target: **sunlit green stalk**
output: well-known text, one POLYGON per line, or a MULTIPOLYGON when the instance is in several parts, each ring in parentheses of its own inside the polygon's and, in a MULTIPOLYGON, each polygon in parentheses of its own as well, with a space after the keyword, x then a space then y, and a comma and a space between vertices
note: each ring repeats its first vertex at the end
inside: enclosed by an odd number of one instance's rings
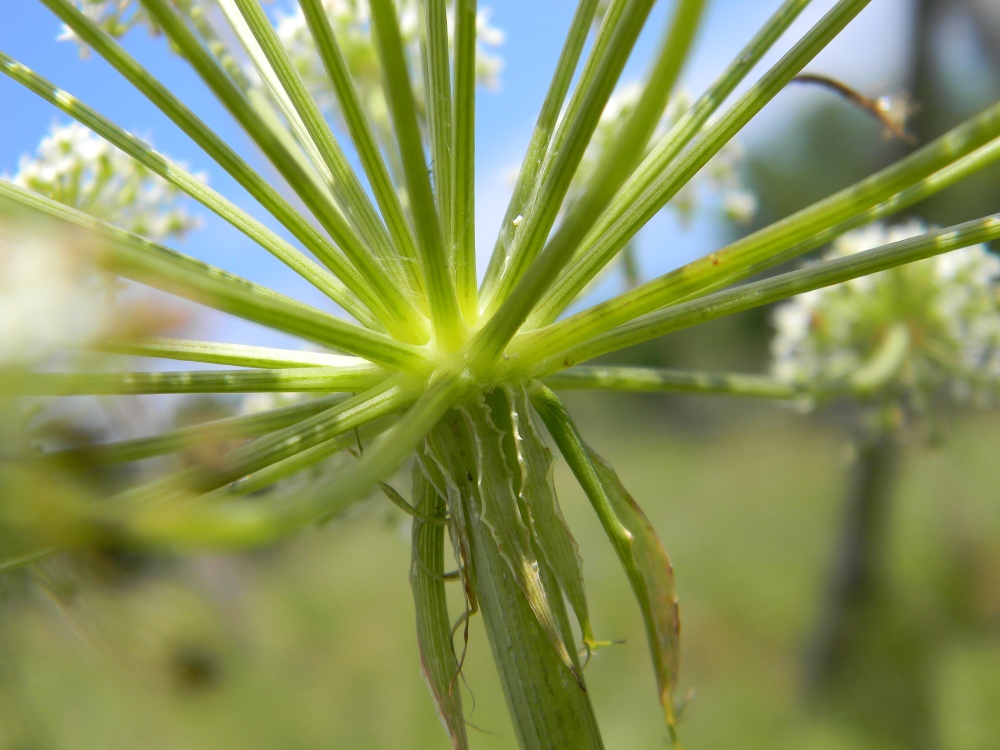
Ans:
MULTIPOLYGON (((523 233, 519 250, 511 256, 511 263, 501 278, 499 290, 503 302, 471 341, 469 359, 473 371, 487 370, 499 359, 505 347, 556 275, 569 260, 583 234, 580 227, 571 222, 564 222, 535 262, 531 262, 541 249, 556 219, 573 177, 614 86, 618 79, 652 5, 651 0, 626 2, 620 18, 613 26, 605 53, 592 62, 593 76, 589 82, 582 80, 574 97, 580 103, 577 117, 569 121, 565 139, 553 156, 552 169, 547 169, 534 208, 520 228, 523 233), (530 262, 531 273, 523 275, 530 262)), ((576 205, 581 214, 600 211, 612 196, 612 191, 594 185, 576 205)), ((609 17, 616 9, 617 0, 609 11, 609 17)))
POLYGON ((416 400, 418 395, 414 386, 400 387, 401 378, 396 377, 300 422, 267 435, 227 453, 221 461, 212 466, 197 466, 174 472, 128 490, 118 498, 116 504, 129 506, 182 498, 188 495, 209 492, 341 435, 350 430, 404 409, 416 400))
MULTIPOLYGON (((711 116, 809 4, 810 0, 786 0, 708 89, 654 147, 649 155, 629 178, 621 194, 633 195, 648 188, 669 164, 673 163, 684 147, 695 137, 711 116)), ((616 200, 595 224, 582 244, 586 249, 558 280, 528 321, 531 326, 550 323, 576 297, 619 250, 623 243, 620 238, 605 238, 605 234, 628 206, 628 202, 616 200)))
POLYGON ((347 65, 334 35, 332 27, 321 0, 301 0, 300 5, 316 44, 319 55, 327 71, 338 100, 341 112, 390 234, 401 255, 400 260, 410 288, 418 292, 423 291, 423 281, 418 266, 418 257, 415 240, 400 199, 377 143, 374 133, 364 112, 347 65))
POLYGON ((558 122, 559 115, 590 30, 598 5, 598 0, 581 0, 577 7, 559 57, 519 172, 485 275, 480 295, 483 300, 494 299, 497 282, 510 261, 510 257, 516 247, 514 236, 516 231, 515 220, 526 213, 537 190, 549 144, 558 122))
POLYGON ((815 248, 853 227, 875 218, 879 218, 928 196, 1000 158, 1000 144, 995 140, 1000 133, 1000 105, 995 105, 893 165, 794 214, 732 243, 728 246, 576 315, 525 335, 511 347, 516 351, 551 351, 554 347, 565 348, 605 331, 634 317, 689 298, 695 294, 714 290, 815 248))
POLYGON ((133 394, 289 392, 355 392, 371 387, 386 378, 382 368, 367 364, 350 368, 338 367, 316 367, 288 369, 167 371, 163 372, 107 372, 33 373, 28 379, 17 373, 0 372, 0 389, 10 394, 42 396, 133 394))
MULTIPOLYGON (((363 299, 372 297, 364 281, 336 248, 327 240, 272 186, 241 158, 185 105, 69 0, 41 0, 85 42, 107 61, 192 139, 290 231, 309 250, 339 277, 355 295, 363 299)), ((374 312, 381 307, 375 302, 367 306, 374 312)))
POLYGON ((762 281, 748 284, 729 291, 719 292, 642 316, 577 346, 544 359, 532 368, 533 375, 548 374, 603 354, 640 343, 676 330, 712 320, 820 288, 971 245, 991 241, 1000 237, 1000 215, 995 215, 936 231, 843 258, 825 261, 762 281))
POLYGON ((0 203, 13 203, 13 207, 26 207, 92 232, 96 260, 105 270, 206 305, 326 345, 353 353, 371 361, 391 367, 407 367, 418 372, 425 369, 424 359, 417 348, 399 342, 387 336, 352 324, 290 298, 101 221, 4 180, 0 179, 0 203))
POLYGON ((812 400, 844 395, 867 396, 881 388, 895 376, 905 360, 911 338, 905 328, 895 327, 885 335, 882 345, 863 366, 846 376, 841 381, 808 388, 770 376, 738 373, 715 373, 629 366, 576 366, 546 377, 545 385, 556 390, 606 390, 637 393, 660 392, 711 395, 723 395, 786 400, 812 400))
POLYGON ((431 163, 431 173, 446 244, 451 262, 455 263, 455 240, 453 221, 455 207, 453 138, 454 116, 448 21, 448 3, 444 0, 429 0, 417 4, 417 10, 423 32, 420 41, 431 163))
POLYGON ((46 453, 40 458, 65 464, 92 467, 134 461, 194 449, 202 445, 244 439, 267 434, 294 424, 344 402, 349 397, 339 394, 313 399, 264 412, 236 416, 167 431, 151 437, 88 445, 82 447, 46 453))
POLYGON ((476 79, 476 30, 477 0, 456 0, 455 9, 454 119, 453 136, 454 157, 451 165, 455 171, 451 182, 452 194, 447 200, 452 206, 447 233, 453 246, 456 286, 460 307, 468 325, 474 325, 478 319, 478 309, 475 240, 475 101, 476 79))
MULTIPOLYGON (((433 382, 399 422, 369 449, 361 460, 350 464, 340 473, 336 485, 278 494, 272 499, 251 503, 239 500, 202 505, 171 503, 134 508, 117 506, 81 519, 84 532, 95 523, 100 527, 114 524, 142 544, 173 549, 211 546, 218 548, 251 548, 289 537, 312 523, 324 521, 365 496, 381 479, 390 474, 410 455, 431 425, 435 423, 464 388, 460 380, 446 376, 433 382)), ((191 496, 182 491, 174 496, 180 499, 191 496)))
POLYGON ((403 165, 407 192, 413 212, 417 247, 424 278, 437 344, 449 351, 457 348, 465 340, 465 326, 458 305, 454 280, 449 268, 443 230, 431 185, 413 93, 395 7, 392 0, 371 0, 373 34, 382 66, 384 87, 403 165))
MULTIPOLYGON (((660 122, 695 37, 707 0, 679 0, 676 4, 665 34, 639 98, 623 126, 601 156, 591 183, 615 192, 642 161, 646 147, 660 122)), ((596 216, 574 215, 569 221, 585 222, 596 220, 596 216)))
POLYGON ((769 376, 733 373, 715 373, 626 366, 576 366, 544 378, 545 385, 556 390, 588 390, 593 389, 632 392, 663 392, 697 394, 718 394, 777 399, 793 399, 806 397, 810 394, 801 388, 769 376))
MULTIPOLYGON (((546 253, 527 279, 523 278, 526 270, 539 255, 559 214, 561 207, 583 155, 653 4, 652 0, 612 0, 574 92, 547 149, 539 183, 507 254, 506 263, 492 293, 483 299, 481 305, 492 316, 477 340, 479 351, 475 358, 485 364, 496 358, 506 342, 530 311, 539 293, 567 259, 562 258, 563 248, 578 239, 578 225, 564 223, 550 245, 557 244, 557 249, 546 253)), ((577 205, 578 210, 600 211, 613 193, 594 186, 577 205)))
POLYGON ((387 232, 318 106, 312 98, 271 23, 257 0, 233 0, 260 46, 280 85, 293 106, 318 154, 332 175, 333 189, 343 194, 348 215, 368 241, 371 252, 382 266, 392 272, 398 285, 407 284, 397 252, 387 232))
POLYGON ((306 256, 260 222, 212 189, 184 168, 156 151, 140 139, 121 128, 79 100, 6 55, 0 52, 0 70, 92 130, 150 170, 189 195, 238 229, 255 242, 294 270, 369 327, 379 326, 368 310, 345 286, 338 278, 306 256))
POLYGON ((199 362, 212 364, 275 369, 298 367, 353 367, 368 363, 360 358, 322 352, 261 347, 205 341, 158 338, 141 340, 123 339, 106 339, 87 345, 92 349, 111 353, 199 362))
POLYGON ((306 470, 315 468, 318 464, 336 454, 350 450, 344 439, 339 437, 330 439, 242 477, 234 482, 205 495, 202 501, 211 502, 236 496, 246 496, 267 490, 280 482, 306 470))
MULTIPOLYGON (((332 203, 329 198, 306 173, 210 54, 193 34, 167 0, 141 0, 143 5, 236 120, 247 132, 293 189, 366 281, 359 289, 352 289, 392 331, 406 340, 424 344, 426 334, 418 325, 421 316, 408 296, 396 293, 390 279, 361 239, 332 203)), ((328 258, 321 256, 320 261, 328 263, 328 258)))
MULTIPOLYGON (((685 185, 809 62, 867 5, 870 0, 841 0, 777 63, 686 151, 678 164, 660 164, 652 169, 658 177, 646 188, 634 183, 623 187, 610 210, 616 217, 603 239, 609 241, 613 250, 605 255, 605 262, 612 257, 685 185)), ((670 152, 654 151, 647 160, 657 162, 670 152)), ((562 270, 564 263, 554 268, 544 277, 550 279, 562 270)), ((544 267, 539 264, 538 273, 532 272, 530 278, 537 278, 544 267)), ((544 291, 551 284, 535 283, 544 291)), ((536 301, 542 296, 540 292, 535 295, 536 301)))
POLYGON ((194 31, 240 90, 244 92, 248 100, 267 127, 282 141, 289 153, 317 185, 321 186, 341 214, 346 215, 347 196, 338 184, 334 182, 332 173, 269 61, 265 52, 234 0, 212 0, 228 23, 232 34, 257 74, 258 81, 251 81, 245 73, 233 75, 232 55, 222 59, 216 54, 210 39, 205 37, 200 27, 194 25, 194 31))

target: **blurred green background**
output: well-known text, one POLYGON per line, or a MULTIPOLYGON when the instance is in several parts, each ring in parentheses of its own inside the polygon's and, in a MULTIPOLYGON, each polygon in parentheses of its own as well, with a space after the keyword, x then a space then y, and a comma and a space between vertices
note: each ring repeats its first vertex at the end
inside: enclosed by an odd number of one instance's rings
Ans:
MULTIPOLYGON (((610 460, 660 533, 674 562, 683 624, 681 695, 691 694, 679 729, 686 748, 985 750, 1000 738, 1000 485, 1000 422, 995 411, 952 415, 931 442, 925 430, 914 429, 905 443, 892 492, 879 581, 852 653, 845 657, 833 689, 819 696, 806 690, 806 651, 821 622, 827 582, 837 550, 848 476, 849 435, 837 417, 805 415, 783 406, 710 398, 572 394, 566 401, 595 449, 610 460)), ((250 555, 167 559, 118 554, 54 558, 44 565, 0 577, 0 747, 10 750, 273 748, 444 748, 448 744, 420 675, 409 586, 409 523, 377 496, 328 526, 273 549, 250 555)), ((625 578, 583 495, 560 462, 556 474, 562 505, 581 547, 597 637, 622 642, 595 655, 585 672, 608 748, 668 748, 640 619, 625 578)), ((750 176, 766 223, 854 181, 905 152, 904 146, 879 139, 878 125, 825 92, 808 92, 812 107, 750 145, 750 176)), ((901 85, 922 105, 910 128, 923 143, 1000 96, 999 26, 974 15, 989 3, 914 0, 911 60, 901 85)), ((759 312, 679 334, 632 353, 633 362, 709 369, 762 370, 766 363, 767 313, 759 312)), ((480 621, 473 619, 463 677, 473 747, 485 750, 515 747, 480 621)), ((996 211, 1000 184, 994 171, 913 212, 946 224, 996 211)))
MULTIPOLYGON (((1000 505, 996 501, 1000 472, 995 456, 1000 426, 993 416, 967 417, 954 424, 941 448, 918 442, 906 446, 887 544, 888 589, 884 599, 885 633, 864 656, 866 680, 845 687, 844 700, 819 706, 803 697, 803 653, 819 617, 823 588, 836 544, 845 471, 844 437, 836 425, 816 423, 788 410, 714 400, 700 403, 697 422, 685 400, 626 397, 600 401, 577 397, 569 403, 596 449, 612 461, 665 540, 675 567, 683 621, 682 694, 692 691, 680 728, 686 748, 902 748, 897 723, 917 721, 928 728, 927 747, 978 750, 993 747, 1000 730, 1000 505), (906 716, 910 706, 926 697, 926 716, 906 716)), ((52 561, 43 587, 8 575, 2 659, 6 716, 0 746, 19 750, 51 748, 442 748, 448 744, 419 673, 408 576, 408 524, 376 497, 355 512, 277 549, 246 556, 161 561, 127 558, 52 561)), ((564 509, 581 547, 597 636, 624 642, 596 653, 585 672, 609 749, 668 747, 641 623, 627 583, 584 498, 561 464, 556 477, 564 509)), ((515 747, 480 622, 474 617, 464 675, 473 748, 515 747)))

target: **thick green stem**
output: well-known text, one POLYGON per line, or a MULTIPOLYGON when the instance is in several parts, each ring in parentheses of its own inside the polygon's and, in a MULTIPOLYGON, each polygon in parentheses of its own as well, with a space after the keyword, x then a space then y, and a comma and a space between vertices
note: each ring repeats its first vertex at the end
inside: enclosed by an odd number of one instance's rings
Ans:
POLYGON ((477 523, 470 544, 470 564, 473 582, 492 650, 520 746, 523 750, 548 749, 553 750, 603 748, 602 742, 588 694, 556 654, 485 527, 477 523))
POLYGON ((596 719, 577 664, 575 650, 567 654, 564 629, 565 620, 560 591, 545 591, 551 580, 539 575, 540 561, 534 558, 534 547, 527 538, 529 531, 523 522, 523 504, 531 499, 518 496, 511 481, 510 456, 493 424, 496 416, 481 395, 450 411, 426 441, 423 465, 431 482, 447 500, 453 540, 471 602, 478 603, 520 747, 525 750, 595 749, 603 747, 596 719))

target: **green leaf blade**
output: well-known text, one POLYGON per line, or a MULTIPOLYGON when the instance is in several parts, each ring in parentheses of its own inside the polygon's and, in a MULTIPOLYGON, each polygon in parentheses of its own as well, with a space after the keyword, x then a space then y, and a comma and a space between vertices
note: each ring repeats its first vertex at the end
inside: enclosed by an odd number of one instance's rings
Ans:
MULTIPOLYGON (((451 739, 454 750, 468 750, 468 741, 458 681, 460 668, 453 644, 451 623, 448 612, 444 579, 444 527, 415 517, 412 532, 413 555, 411 564, 410 579, 416 614, 416 624, 422 671, 435 703, 439 715, 451 739)), ((413 471, 413 496, 417 512, 426 518, 444 519, 447 505, 418 467, 413 471)))
POLYGON ((675 732, 676 719, 672 695, 678 678, 680 622, 671 564, 661 542, 642 511, 624 488, 613 469, 586 445, 565 408, 554 393, 539 383, 532 387, 532 400, 572 471, 588 497, 626 572, 642 614, 657 681, 659 696, 671 734, 675 732))

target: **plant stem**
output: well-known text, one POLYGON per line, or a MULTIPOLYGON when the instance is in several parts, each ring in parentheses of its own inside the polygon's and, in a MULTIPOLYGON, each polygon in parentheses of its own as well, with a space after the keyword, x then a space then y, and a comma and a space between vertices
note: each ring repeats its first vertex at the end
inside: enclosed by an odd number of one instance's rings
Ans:
POLYGON ((386 378, 386 373, 376 365, 365 364, 354 367, 319 367, 276 369, 210 370, 151 372, 33 372, 28 378, 17 372, 0 372, 0 390, 9 395, 54 396, 81 395, 103 395, 284 392, 356 392, 372 387, 386 378))
POLYGON ((449 351, 457 349, 465 339, 466 334, 452 275, 449 269, 443 229, 431 184, 413 92, 395 6, 390 0, 372 0, 371 5, 372 31, 382 70, 385 94, 403 165, 406 188, 412 211, 420 263, 423 273, 433 326, 438 345, 449 351))
POLYGON ((603 745, 588 694, 581 679, 575 653, 556 647, 553 638, 563 636, 562 592, 530 587, 530 579, 537 581, 541 562, 533 558, 532 546, 526 539, 529 533, 519 513, 519 503, 531 498, 519 498, 511 482, 509 459, 485 399, 468 399, 460 408, 451 409, 426 441, 423 464, 432 485, 447 499, 454 546, 462 564, 469 598, 479 606, 521 750, 599 750, 603 745), (540 615, 557 599, 555 616, 544 626, 540 615))
POLYGON ((549 145, 559 121, 559 115, 588 35, 598 5, 597 0, 581 0, 575 13, 529 143, 485 275, 480 295, 485 301, 493 298, 499 280, 516 249, 513 221, 520 215, 525 214, 533 203, 539 184, 549 145))
POLYGON ((807 689, 814 693, 829 686, 834 677, 838 664, 860 636, 858 627, 863 611, 867 609, 876 593, 878 582, 884 577, 884 554, 892 490, 898 467, 899 447, 893 435, 881 432, 856 439, 853 444, 854 452, 843 510, 844 516, 834 563, 828 578, 824 606, 807 655, 807 689))
POLYGON ((972 221, 842 258, 820 262, 808 267, 725 291, 719 292, 643 315, 577 346, 559 351, 561 347, 551 346, 558 352, 535 364, 532 374, 536 376, 546 375, 600 355, 640 343, 677 330, 809 291, 919 260, 970 245, 991 241, 1000 237, 1000 214, 972 221))
POLYGON ((365 359, 324 352, 263 347, 186 339, 156 338, 138 339, 108 339, 88 344, 87 348, 102 352, 224 365, 274 369, 318 367, 348 367, 366 364, 365 359))
POLYGON ((340 110, 361 163, 394 243, 400 249, 402 266, 411 288, 418 293, 423 290, 423 282, 417 268, 418 256, 412 230, 407 221, 400 197, 394 186, 387 166, 379 149, 372 127, 364 113, 360 99, 345 59, 335 37, 331 22, 320 0, 302 0, 300 5, 337 98, 340 110))

